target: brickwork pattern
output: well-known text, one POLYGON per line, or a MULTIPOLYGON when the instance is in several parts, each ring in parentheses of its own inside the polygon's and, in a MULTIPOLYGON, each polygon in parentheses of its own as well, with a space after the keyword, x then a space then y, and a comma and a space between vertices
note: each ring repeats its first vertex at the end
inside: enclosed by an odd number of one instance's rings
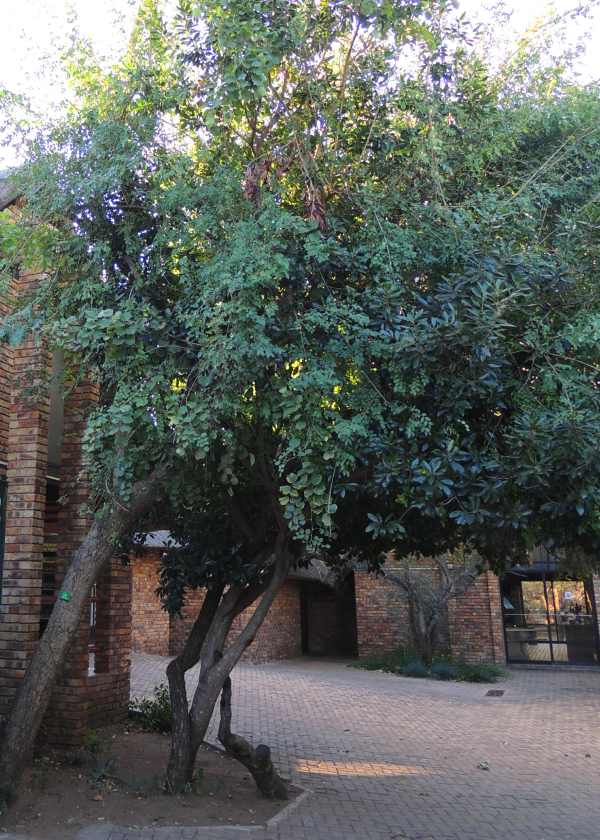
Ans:
MULTIPOLYGON (((47 353, 36 344, 34 337, 28 337, 23 344, 10 350, 11 362, 10 402, 5 423, 7 457, 6 476, 8 481, 5 549, 0 612, 0 715, 6 715, 13 701, 18 685, 38 638, 43 555, 48 425, 48 400, 42 396, 33 401, 27 387, 40 382, 48 362, 47 353)), ((31 274, 20 277, 17 286, 27 291, 39 281, 39 276, 31 274)))
POLYGON ((142 556, 132 558, 133 579, 132 606, 132 650, 157 655, 167 655, 171 652, 169 647, 170 639, 170 619, 168 613, 162 609, 159 597, 155 594, 158 581, 158 568, 160 551, 146 551, 142 556))
MULTIPOLYGON (((174 657, 180 653, 203 602, 204 594, 201 590, 188 592, 181 615, 169 618, 161 608, 159 600, 155 594, 158 578, 159 552, 149 551, 143 557, 133 559, 133 590, 134 650, 145 653, 168 652, 174 657)), ((296 657, 301 654, 300 587, 299 581, 287 580, 278 594, 253 643, 244 653, 245 661, 260 662, 296 657)), ((235 620, 229 635, 229 641, 237 637, 254 612, 253 605, 235 620)))
POLYGON ((201 608, 204 600, 205 594, 204 590, 189 591, 186 595, 185 602, 180 615, 171 617, 169 628, 169 649, 170 655, 175 656, 182 652, 186 641, 189 634, 201 608))
POLYGON ((411 643, 408 604, 400 589, 396 586, 386 581, 384 577, 379 577, 363 571, 357 571, 355 575, 356 609, 358 656, 363 657, 384 653, 390 653, 399 648, 408 647, 411 643))
POLYGON ((506 659, 499 579, 491 572, 486 572, 478 577, 470 589, 462 596, 449 603, 449 623, 452 654, 470 663, 488 662, 505 663, 506 659))
MULTIPOLYGON (((257 831, 176 827, 140 830, 109 828, 95 840, 220 840, 248 837, 258 840, 520 840, 560 840, 597 836, 600 820, 600 737, 596 732, 600 706, 600 671, 582 668, 563 671, 544 669, 511 669, 509 678, 495 686, 505 692, 503 697, 487 697, 489 686, 410 679, 354 669, 337 664, 305 660, 261 666, 238 666, 233 673, 235 730, 255 742, 271 744, 277 767, 311 793, 279 823, 257 831), (489 770, 481 770, 480 763, 487 762, 489 770)), ((133 689, 141 696, 164 678, 165 659, 138 657, 133 670, 133 689)), ((216 719, 210 729, 214 740, 216 719)), ((189 674, 191 688, 196 673, 189 674)))
MULTIPOLYGON (((258 632, 254 641, 245 652, 243 658, 247 661, 257 663, 296 657, 301 654, 300 585, 298 581, 287 579, 277 595, 258 632)), ((235 620, 229 635, 229 639, 235 638, 247 624, 255 609, 254 605, 245 611, 235 620)))

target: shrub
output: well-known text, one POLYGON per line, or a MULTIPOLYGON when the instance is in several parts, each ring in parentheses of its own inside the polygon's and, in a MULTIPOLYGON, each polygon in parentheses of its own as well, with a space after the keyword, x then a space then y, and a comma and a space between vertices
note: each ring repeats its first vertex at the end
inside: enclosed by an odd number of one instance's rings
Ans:
POLYGON ((416 660, 416 654, 410 650, 401 648, 390 654, 376 655, 358 660, 353 666, 359 668, 367 670, 376 670, 399 674, 402 673, 406 665, 416 660))
POLYGON ((447 661, 441 661, 437 662, 434 662, 431 668, 431 675, 437 679, 445 681, 455 680, 458 679, 460 671, 459 667, 454 663, 447 661))
POLYGON ((413 660, 404 665, 401 671, 400 671, 404 676, 418 678, 424 678, 430 676, 430 672, 424 663, 419 660, 413 660))
POLYGON ((137 719, 144 730, 162 733, 170 732, 172 728, 172 712, 168 687, 164 683, 154 688, 154 699, 141 699, 134 698, 129 705, 129 716, 137 719))
POLYGON ((105 745, 103 740, 97 730, 93 729, 88 729, 83 740, 83 749, 93 755, 99 754, 103 749, 105 745))
POLYGON ((456 678, 462 681, 477 683, 494 683, 499 679, 506 675, 504 669, 499 666, 492 663, 468 664, 464 663, 459 666, 458 674, 456 678))

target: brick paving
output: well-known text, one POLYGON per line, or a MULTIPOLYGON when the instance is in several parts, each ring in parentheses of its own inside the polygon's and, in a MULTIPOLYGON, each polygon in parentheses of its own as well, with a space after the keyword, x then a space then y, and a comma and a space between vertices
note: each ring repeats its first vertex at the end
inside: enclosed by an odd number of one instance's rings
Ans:
MULTIPOLYGON (((354 670, 341 663, 301 660, 267 665, 240 665, 234 672, 235 730, 271 745, 279 769, 310 792, 285 818, 268 827, 250 830, 188 828, 132 830, 96 826, 81 834, 81 840, 359 840, 590 840, 600 836, 600 672, 583 670, 560 671, 513 669, 508 679, 496 686, 506 691, 500 698, 486 696, 489 685, 443 683, 354 670), (486 761, 488 770, 477 767, 486 761)), ((133 695, 146 695, 164 678, 165 658, 136 655, 133 666, 133 695)))

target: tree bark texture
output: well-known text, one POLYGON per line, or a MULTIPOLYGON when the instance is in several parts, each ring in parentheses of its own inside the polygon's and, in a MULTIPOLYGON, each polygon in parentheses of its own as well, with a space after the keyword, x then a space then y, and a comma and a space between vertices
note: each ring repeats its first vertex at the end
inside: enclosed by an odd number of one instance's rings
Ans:
POLYGON ((0 749, 0 792, 14 791, 23 770, 31 756, 36 737, 51 698, 52 689, 64 665, 69 648, 79 629, 81 616, 93 584, 114 555, 116 539, 126 534, 134 525, 140 514, 153 502, 160 479, 156 472, 147 479, 135 484, 128 506, 119 505, 114 512, 94 521, 85 539, 74 555, 61 585, 61 590, 71 595, 67 600, 57 599, 46 629, 33 655, 21 684, 5 729, 0 749))

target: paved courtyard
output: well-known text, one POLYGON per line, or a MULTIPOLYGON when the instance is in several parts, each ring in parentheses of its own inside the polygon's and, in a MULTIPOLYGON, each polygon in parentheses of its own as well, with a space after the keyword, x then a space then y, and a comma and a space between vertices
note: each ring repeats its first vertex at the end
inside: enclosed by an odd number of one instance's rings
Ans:
MULTIPOLYGON (((505 690, 502 697, 485 696, 491 686, 433 682, 355 670, 342 663, 302 660, 260 666, 242 665, 234 671, 235 730, 269 744, 282 772, 311 792, 280 822, 266 831, 194 830, 113 831, 109 840, 224 840, 246 837, 258 840, 488 840, 569 840, 600 837, 600 673, 589 671, 512 670, 509 679, 493 687, 505 690)), ((136 656, 133 669, 133 695, 147 695, 164 678, 165 660, 158 657, 136 656)))
MULTIPOLYGON (((260 666, 241 665, 234 672, 234 730, 271 745, 279 770, 308 791, 277 821, 266 828, 152 828, 137 830, 98 825, 80 831, 78 840, 581 840, 600 838, 600 671, 511 670, 510 678, 494 687, 505 691, 502 697, 486 696, 491 686, 434 682, 361 671, 333 662, 302 660, 260 666)), ((133 696, 150 695, 155 685, 165 680, 166 658, 136 655, 133 664, 133 696)))

